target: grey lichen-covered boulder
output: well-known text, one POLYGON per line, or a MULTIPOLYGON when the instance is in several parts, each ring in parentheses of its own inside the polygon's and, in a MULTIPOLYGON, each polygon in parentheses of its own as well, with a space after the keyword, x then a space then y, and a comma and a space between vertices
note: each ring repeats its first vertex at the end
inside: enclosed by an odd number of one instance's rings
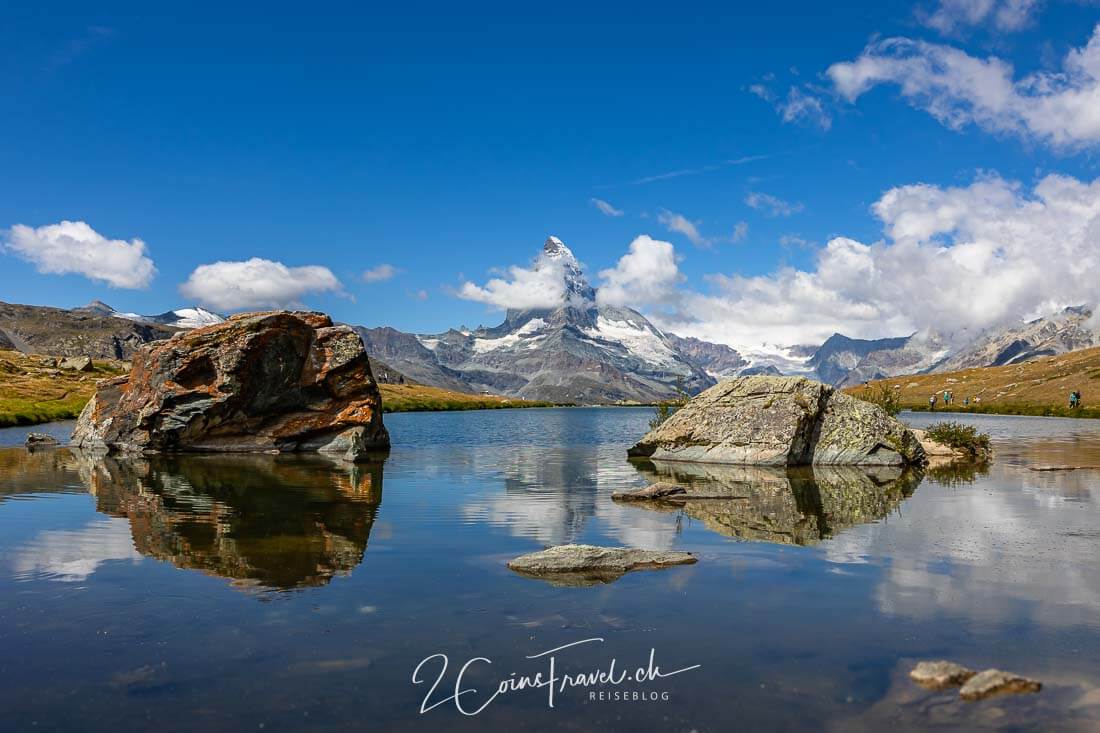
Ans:
POLYGON ((678 461, 780 466, 813 465, 915 465, 924 462, 924 451, 914 433, 875 405, 838 392, 833 387, 801 377, 750 376, 727 380, 701 393, 627 451, 629 456, 678 461))

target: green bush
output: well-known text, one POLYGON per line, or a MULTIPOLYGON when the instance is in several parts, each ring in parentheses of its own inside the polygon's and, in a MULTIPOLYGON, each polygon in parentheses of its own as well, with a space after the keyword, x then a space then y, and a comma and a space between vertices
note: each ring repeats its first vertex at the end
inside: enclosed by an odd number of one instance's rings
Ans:
POLYGON ((981 433, 973 426, 950 421, 935 424, 926 429, 925 433, 929 438, 954 449, 965 452, 976 458, 986 458, 992 453, 989 434, 981 433))
POLYGON ((880 382, 876 385, 869 385, 855 395, 859 399, 869 402, 878 406, 891 416, 896 416, 902 411, 902 407, 898 393, 885 382, 880 382))

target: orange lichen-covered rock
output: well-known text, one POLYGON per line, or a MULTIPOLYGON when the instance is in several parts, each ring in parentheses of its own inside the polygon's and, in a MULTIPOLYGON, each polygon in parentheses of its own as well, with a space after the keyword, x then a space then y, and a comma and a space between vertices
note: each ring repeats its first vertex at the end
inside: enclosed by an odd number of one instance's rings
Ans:
POLYGON ((357 460, 371 450, 388 448, 390 439, 382 421, 381 398, 360 338, 349 326, 334 326, 330 318, 321 313, 277 311, 235 315, 223 323, 176 334, 172 338, 147 345, 134 353, 130 375, 103 382, 78 419, 72 443, 79 447, 124 452, 207 452, 318 451, 357 460))

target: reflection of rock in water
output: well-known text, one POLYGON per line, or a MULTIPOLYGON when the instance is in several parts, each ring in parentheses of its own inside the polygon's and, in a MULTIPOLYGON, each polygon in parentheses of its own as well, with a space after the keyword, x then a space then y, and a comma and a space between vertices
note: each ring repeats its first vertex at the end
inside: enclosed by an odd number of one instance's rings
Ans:
POLYGON ((836 466, 801 467, 791 469, 710 464, 643 462, 635 466, 652 480, 676 483, 687 488, 687 495, 672 496, 658 502, 638 502, 634 505, 661 511, 682 511, 685 515, 703 522, 708 529, 727 536, 787 544, 810 545, 829 537, 850 526, 882 518, 913 493, 921 477, 919 473, 892 467, 861 468, 836 466), (729 498, 690 498, 693 493, 711 497, 721 495, 729 498))
POLYGON ((90 458, 81 461, 82 474, 100 512, 129 519, 135 546, 141 553, 188 568, 231 579, 239 586, 281 589, 323 585, 336 575, 350 573, 362 560, 382 494, 382 462, 338 466, 322 458, 279 456, 191 456, 152 456, 138 459, 90 458))

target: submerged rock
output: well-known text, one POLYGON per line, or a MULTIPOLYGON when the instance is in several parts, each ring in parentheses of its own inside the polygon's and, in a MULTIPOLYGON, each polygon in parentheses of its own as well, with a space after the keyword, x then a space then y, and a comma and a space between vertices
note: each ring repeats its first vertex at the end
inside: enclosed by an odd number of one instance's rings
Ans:
POLYGON ((987 669, 971 677, 960 690, 960 695, 963 699, 972 701, 985 699, 992 696, 1002 694, 1017 694, 1036 693, 1040 691, 1042 686, 1039 681, 1027 678, 997 669, 987 669))
POLYGON ((630 548, 613 548, 584 545, 562 545, 518 557, 508 563, 509 568, 521 574, 547 580, 556 585, 590 585, 610 582, 633 570, 693 564, 698 560, 690 553, 684 552, 643 550, 630 548))
POLYGON ((950 661, 941 660, 937 661, 921 661, 910 673, 910 678, 922 686, 932 689, 944 689, 950 687, 962 685, 975 675, 975 671, 950 661))
POLYGON ((371 450, 388 448, 389 438, 382 421, 381 399, 360 337, 348 326, 334 326, 329 316, 318 313, 282 311, 236 315, 225 322, 176 335, 140 348, 134 355, 130 375, 99 383, 98 390, 79 417, 72 439, 75 447, 130 452, 272 452, 317 451, 359 461, 371 450))
POLYGON ((674 484, 660 482, 637 490, 612 493, 612 499, 619 501, 643 501, 658 500, 678 495, 684 495, 688 492, 684 487, 674 484))
POLYGON ((926 456, 915 434, 877 406, 836 391, 833 387, 801 377, 751 376, 728 380, 699 394, 631 448, 627 455, 665 460, 774 466, 823 465, 878 465, 899 466, 923 464, 926 456))
POLYGON ((30 432, 27 436, 25 442, 25 447, 30 450, 42 448, 51 448, 59 445, 59 441, 52 436, 44 433, 30 432))

